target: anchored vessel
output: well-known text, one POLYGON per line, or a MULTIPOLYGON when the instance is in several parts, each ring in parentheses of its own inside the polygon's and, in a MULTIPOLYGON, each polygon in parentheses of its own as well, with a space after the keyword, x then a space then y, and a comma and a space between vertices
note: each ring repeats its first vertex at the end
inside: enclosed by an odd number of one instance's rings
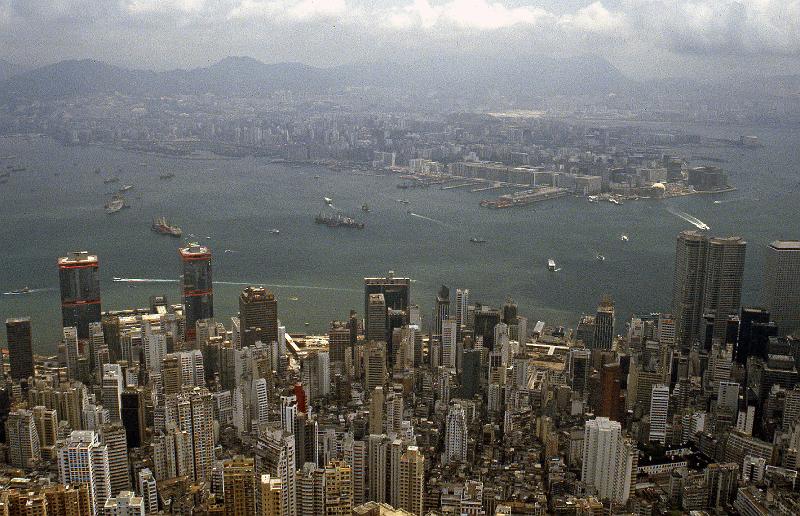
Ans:
POLYGON ((157 233, 162 234, 169 235, 175 237, 182 237, 182 229, 175 225, 171 225, 167 222, 165 217, 161 217, 154 220, 152 225, 151 230, 157 233))
POLYGON ((315 218, 315 223, 320 224, 324 224, 330 227, 346 227, 360 229, 364 229, 364 223, 356 221, 356 220, 338 213, 337 214, 327 215, 320 213, 315 218))
POLYGON ((124 198, 119 195, 114 195, 110 201, 105 204, 104 208, 106 213, 111 214, 117 213, 125 207, 124 198))
POLYGON ((555 261, 551 258, 549 259, 548 260, 548 270, 551 271, 555 271, 556 269, 556 265, 555 261))

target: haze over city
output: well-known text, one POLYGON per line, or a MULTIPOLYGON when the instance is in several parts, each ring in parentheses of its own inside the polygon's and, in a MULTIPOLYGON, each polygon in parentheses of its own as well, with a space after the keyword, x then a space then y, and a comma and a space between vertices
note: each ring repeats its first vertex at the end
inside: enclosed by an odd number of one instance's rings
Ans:
POLYGON ((244 516, 613 516, 800 515, 800 12, 800 0, 51 0, 0 0, 0 316, 5 322, 0 341, 0 516, 139 516, 165 514, 244 516))

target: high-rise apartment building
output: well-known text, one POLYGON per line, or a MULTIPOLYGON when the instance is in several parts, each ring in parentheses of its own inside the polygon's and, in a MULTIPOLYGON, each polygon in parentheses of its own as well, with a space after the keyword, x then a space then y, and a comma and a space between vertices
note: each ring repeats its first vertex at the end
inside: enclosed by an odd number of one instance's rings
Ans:
POLYGON ((76 430, 71 433, 68 439, 64 441, 58 451, 59 483, 64 484, 86 484, 89 488, 89 495, 95 514, 101 514, 106 502, 111 496, 111 479, 107 446, 100 443, 99 436, 93 431, 76 430))
POLYGON ((763 280, 763 298, 765 306, 772 316, 772 320, 777 324, 780 336, 796 334, 800 331, 800 240, 777 240, 769 244, 766 250, 763 280))
POLYGON ((25 409, 18 409, 9 413, 5 422, 6 441, 9 445, 8 447, 9 463, 13 466, 26 469, 31 467, 31 461, 39 460, 41 457, 40 439, 37 430, 33 412, 25 409))
POLYGON ((126 433, 124 427, 118 423, 110 423, 103 425, 100 429, 100 435, 101 441, 107 448, 110 478, 111 494, 113 496, 123 491, 131 489, 131 483, 128 458, 128 447, 126 439, 126 433))
POLYGON ((97 256, 92 255, 85 251, 79 252, 72 252, 67 256, 58 258, 60 292, 62 315, 62 327, 76 327, 80 339, 90 338, 89 324, 101 321, 101 308, 99 274, 99 264, 97 256))
POLYGON ((667 422, 669 406, 669 400, 670 394, 668 385, 661 384, 652 386, 652 392, 650 406, 650 425, 649 440, 665 444, 667 435, 667 422))
POLYGON ((179 250, 182 266, 181 285, 184 310, 186 341, 194 342, 196 335, 196 323, 200 320, 213 318, 212 254, 209 248, 195 243, 179 250))
POLYGON ((400 458, 400 470, 399 503, 397 508, 406 510, 415 515, 420 515, 424 514, 424 497, 425 493, 424 482, 424 457, 416 446, 409 446, 400 458))
POLYGON ((442 461, 443 463, 456 462, 466 462, 467 458, 467 449, 468 431, 465 411, 461 405, 455 403, 450 406, 447 415, 445 433, 445 449, 442 461))
POLYGON ((632 479, 635 478, 635 465, 636 449, 632 443, 623 438, 621 424, 603 417, 585 421, 582 461, 582 481, 596 488, 601 498, 607 498, 624 504, 630 496, 632 479))
POLYGON ((248 516, 256 513, 256 477, 254 461, 252 458, 236 457, 223 462, 224 508, 225 516, 248 516))
POLYGON ((364 387, 367 392, 372 392, 377 387, 383 385, 386 379, 387 372, 386 357, 386 343, 381 341, 369 341, 365 346, 364 353, 365 375, 364 387))

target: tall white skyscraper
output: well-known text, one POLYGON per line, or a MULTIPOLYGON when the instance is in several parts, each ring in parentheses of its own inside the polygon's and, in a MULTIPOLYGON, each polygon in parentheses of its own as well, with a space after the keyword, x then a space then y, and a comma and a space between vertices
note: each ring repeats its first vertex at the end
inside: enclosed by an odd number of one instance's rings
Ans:
POLYGON ((101 445, 98 435, 93 431, 76 431, 71 432, 69 439, 64 441, 58 450, 59 480, 60 484, 87 484, 89 489, 90 501, 94 509, 94 514, 101 514, 106 501, 111 495, 111 481, 107 445, 101 445))
POLYGON ((455 300, 455 319, 459 325, 467 325, 467 317, 469 300, 470 290, 468 289, 456 289, 455 300))
POLYGON ((458 324, 455 318, 448 318, 441 322, 441 357, 442 355, 441 365, 450 368, 456 368, 457 335, 457 330, 458 324))
POLYGON ((268 389, 267 380, 263 378, 259 378, 252 382, 251 413, 251 418, 259 423, 259 425, 269 423, 269 410, 268 389))
POLYGON ((650 407, 650 427, 649 440, 659 442, 664 445, 666 441, 667 422, 670 394, 668 385, 661 384, 652 386, 652 391, 650 407))
POLYGON ((771 242, 766 250, 765 263, 763 279, 763 295, 765 307, 770 313, 771 319, 777 324, 780 335, 796 334, 800 333, 800 240, 779 240, 771 242))
POLYGON ((445 450, 443 460, 444 463, 455 462, 466 462, 467 456, 467 447, 468 433, 466 415, 462 406, 454 402, 450 407, 448 411, 446 420, 445 443, 445 450))
POLYGON ((620 423, 603 417, 592 420, 586 421, 585 425, 582 461, 582 479, 586 484, 596 487, 600 498, 608 498, 621 503, 625 503, 629 497, 630 493, 636 450, 632 443, 623 437, 620 423))

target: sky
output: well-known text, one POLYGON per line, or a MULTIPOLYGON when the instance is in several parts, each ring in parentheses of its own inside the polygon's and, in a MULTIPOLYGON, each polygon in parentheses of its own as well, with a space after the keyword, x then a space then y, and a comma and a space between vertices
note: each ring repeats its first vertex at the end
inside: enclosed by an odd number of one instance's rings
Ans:
POLYGON ((162 69, 203 67, 230 55, 247 55, 266 62, 296 61, 318 66, 413 57, 436 57, 456 54, 523 58, 527 55, 567 56, 591 54, 605 58, 630 77, 640 79, 667 77, 733 78, 763 74, 800 73, 800 0, 306 0, 0 0, 0 58, 31 67, 65 59, 90 58, 132 68, 162 69))

